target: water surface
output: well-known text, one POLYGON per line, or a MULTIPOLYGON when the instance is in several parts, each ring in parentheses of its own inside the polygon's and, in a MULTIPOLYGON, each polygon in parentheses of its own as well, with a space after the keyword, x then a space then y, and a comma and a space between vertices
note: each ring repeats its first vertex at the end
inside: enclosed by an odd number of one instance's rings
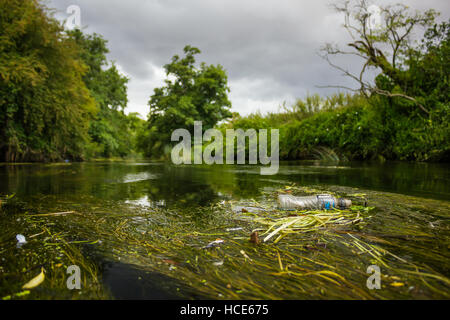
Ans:
POLYGON ((0 298, 20 291, 20 286, 34 275, 42 264, 46 270, 49 281, 23 298, 63 299, 86 298, 149 299, 207 298, 250 299, 369 298, 448 298, 449 286, 443 278, 447 279, 449 258, 450 170, 447 164, 403 163, 399 162, 367 163, 285 162, 275 176, 261 176, 258 166, 174 166, 165 162, 136 162, 0 165, 0 195, 16 194, 8 211, 0 217, 3 233, 0 239, 0 298), (262 226, 240 218, 235 208, 274 206, 277 193, 290 184, 340 195, 365 194, 369 205, 375 208, 364 219, 364 224, 341 230, 323 230, 303 236, 292 235, 275 244, 271 243, 256 246, 248 241, 250 232, 262 226), (369 254, 358 252, 350 245, 355 241, 347 232, 358 238, 393 252, 400 260, 392 257, 392 269, 384 268, 383 289, 373 291, 366 288, 366 268, 374 262, 369 254), (67 265, 79 261, 82 265, 85 289, 75 293, 65 289, 63 268, 67 265), (325 270, 335 272, 346 279, 333 281, 310 273, 325 270), (212 251, 201 248, 217 238, 226 239, 225 245, 212 251), (25 246, 16 249, 14 237, 20 232, 30 240, 25 246), (76 213, 60 216, 39 216, 35 215, 68 211, 76 213), (405 269, 432 274, 425 277, 399 271, 405 269), (285 272, 286 265, 302 270, 303 274, 285 272))

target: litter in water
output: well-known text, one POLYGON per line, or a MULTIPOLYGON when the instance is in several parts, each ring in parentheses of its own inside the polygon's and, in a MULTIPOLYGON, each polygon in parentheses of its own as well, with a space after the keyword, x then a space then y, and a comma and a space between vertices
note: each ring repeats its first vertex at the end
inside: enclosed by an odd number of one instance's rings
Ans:
POLYGON ((235 228, 227 228, 226 231, 228 232, 235 231, 239 231, 244 229, 241 227, 237 227, 235 228))
POLYGON ((21 235, 22 234, 17 234, 16 237, 17 243, 17 247, 21 247, 23 245, 27 243, 25 236, 21 235))
POLYGON ((216 247, 217 247, 224 243, 224 240, 220 239, 215 239, 217 240, 211 242, 206 246, 202 248, 206 249, 216 247))

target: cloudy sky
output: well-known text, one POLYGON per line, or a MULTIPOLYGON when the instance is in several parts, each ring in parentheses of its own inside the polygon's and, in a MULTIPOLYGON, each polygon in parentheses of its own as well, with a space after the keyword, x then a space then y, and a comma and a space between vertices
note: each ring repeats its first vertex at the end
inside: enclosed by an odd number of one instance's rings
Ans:
MULTIPOLYGON (((343 18, 329 7, 333 0, 136 0, 48 0, 48 6, 58 10, 56 17, 60 19, 68 18, 67 8, 72 5, 78 5, 81 11, 81 23, 86 33, 101 33, 109 42, 110 53, 107 58, 116 62, 122 72, 129 77, 129 104, 126 112, 139 112, 145 119, 148 112, 147 102, 154 88, 161 86, 165 77, 163 67, 174 54, 182 54, 183 47, 188 44, 198 47, 203 52, 196 59, 211 64, 221 64, 228 72, 232 109, 242 114, 258 111, 277 111, 280 104, 285 101, 289 104, 309 93, 329 94, 335 89, 323 89, 316 87, 330 84, 356 87, 353 83, 331 68, 317 54, 321 46, 328 42, 345 45, 349 40, 342 26, 343 18)), ((449 18, 450 6, 448 0, 410 1, 404 0, 404 4, 419 10, 434 8, 442 13, 442 18, 449 18)), ((358 61, 346 61, 348 68, 358 68, 358 61)), ((389 0, 373 0, 374 4, 385 5, 389 0)))

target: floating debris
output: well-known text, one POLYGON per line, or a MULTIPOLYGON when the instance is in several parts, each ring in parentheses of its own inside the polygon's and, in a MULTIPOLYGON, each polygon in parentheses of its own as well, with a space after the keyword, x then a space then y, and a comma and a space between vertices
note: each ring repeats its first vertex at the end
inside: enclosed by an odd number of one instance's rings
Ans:
POLYGON ((250 236, 250 242, 257 244, 259 244, 261 242, 259 238, 259 235, 257 231, 254 231, 250 236))
POLYGON ((245 257, 243 258, 250 260, 248 261, 252 261, 252 259, 248 256, 244 250, 240 250, 240 253, 245 257))
POLYGON ((243 228, 241 227, 237 227, 233 228, 227 228, 226 230, 227 232, 238 231, 243 230, 243 228))
POLYGON ((394 282, 390 284, 391 286, 396 287, 401 287, 405 285, 404 283, 398 282, 394 282))
POLYGON ((236 206, 231 209, 236 213, 257 213, 264 209, 261 209, 263 208, 248 206, 236 206))
POLYGON ((27 243, 25 236, 24 236, 21 234, 17 234, 16 237, 17 243, 17 247, 21 247, 23 245, 27 243))
POLYGON ((37 276, 28 282, 24 285, 23 285, 22 289, 31 289, 36 287, 40 285, 45 279, 44 269, 42 266, 41 271, 41 273, 37 276))
POLYGON ((323 194, 311 196, 307 196, 297 197, 290 194, 278 194, 278 204, 281 209, 324 209, 329 210, 334 208, 345 209, 350 208, 352 204, 351 200, 341 198, 337 198, 331 195, 327 194, 323 194))
POLYGON ((217 247, 224 243, 225 241, 221 239, 217 239, 214 241, 211 242, 206 246, 202 248, 206 249, 216 247, 217 247))
POLYGON ((215 262, 212 264, 215 266, 222 266, 224 262, 223 260, 215 262))

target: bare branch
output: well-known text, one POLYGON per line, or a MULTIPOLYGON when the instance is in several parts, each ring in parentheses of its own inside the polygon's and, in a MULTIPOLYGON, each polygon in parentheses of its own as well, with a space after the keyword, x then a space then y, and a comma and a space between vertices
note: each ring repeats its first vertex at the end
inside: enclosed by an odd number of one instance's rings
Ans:
POLYGON ((315 86, 318 88, 335 88, 348 90, 354 92, 360 92, 360 89, 355 89, 348 87, 344 86, 332 85, 328 85, 324 86, 315 86))
POLYGON ((429 115, 429 111, 414 98, 407 94, 407 89, 411 80, 403 69, 398 67, 399 61, 404 62, 405 56, 412 44, 409 38, 416 26, 430 26, 436 14, 433 10, 422 13, 409 14, 406 6, 401 4, 382 8, 381 11, 384 15, 384 28, 376 30, 369 29, 368 22, 370 16, 367 0, 357 0, 351 9, 349 1, 345 1, 343 5, 335 5, 334 10, 344 14, 344 27, 354 41, 347 45, 354 50, 347 51, 341 50, 336 46, 327 45, 320 50, 324 53, 320 56, 331 66, 359 84, 361 89, 357 90, 343 86, 321 86, 321 88, 340 88, 355 92, 359 91, 365 95, 372 94, 403 98, 413 102, 423 111, 429 115), (406 93, 393 93, 379 88, 374 84, 365 81, 364 76, 369 67, 377 68, 403 90, 406 93), (354 74, 348 70, 334 63, 329 57, 339 55, 352 55, 360 57, 364 60, 362 68, 358 74, 354 74), (391 47, 387 51, 382 48, 386 44, 391 47), (386 59, 392 53, 392 59, 386 59))
POLYGON ((392 93, 388 91, 379 89, 379 88, 374 87, 372 88, 371 88, 373 92, 378 94, 390 97, 400 97, 406 99, 415 103, 421 109, 426 113, 429 114, 429 110, 427 109, 414 98, 404 94, 396 93, 392 93))

